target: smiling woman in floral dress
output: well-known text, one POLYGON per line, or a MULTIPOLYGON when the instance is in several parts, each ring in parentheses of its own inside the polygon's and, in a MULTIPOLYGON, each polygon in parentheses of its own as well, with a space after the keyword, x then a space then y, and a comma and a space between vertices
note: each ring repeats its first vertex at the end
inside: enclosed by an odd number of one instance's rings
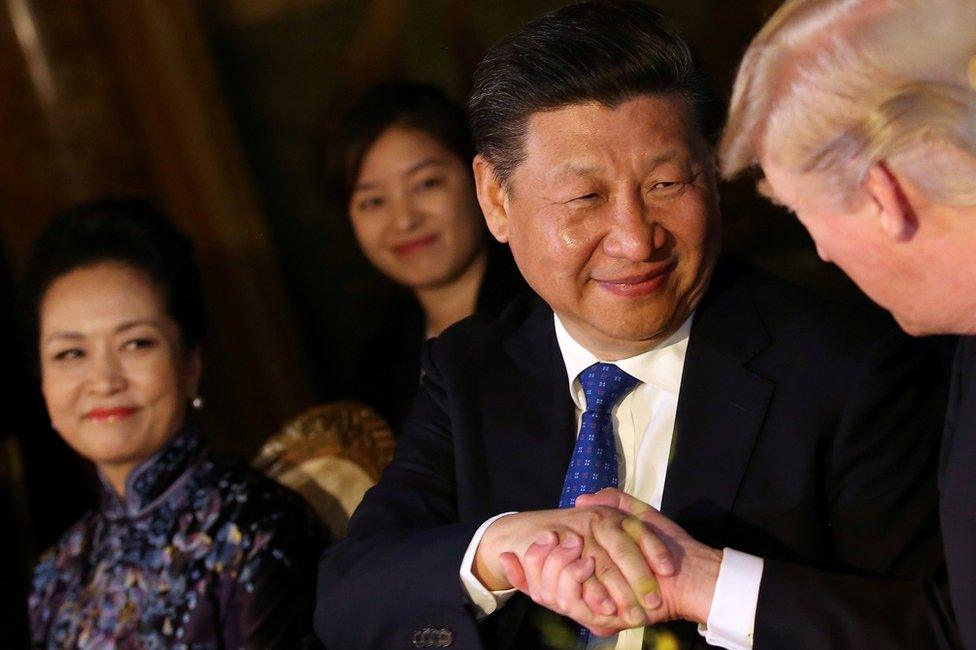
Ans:
POLYGON ((52 425, 68 445, 95 465, 102 483, 101 507, 83 516, 36 565, 29 604, 32 644, 46 648, 297 648, 308 642, 317 557, 325 543, 322 530, 299 497, 249 468, 243 461, 214 455, 206 449, 188 414, 202 403, 198 391, 201 368, 200 345, 204 322, 201 284, 189 241, 144 201, 122 200, 86 204, 57 217, 35 244, 25 284, 25 309, 40 371, 42 389, 52 425))

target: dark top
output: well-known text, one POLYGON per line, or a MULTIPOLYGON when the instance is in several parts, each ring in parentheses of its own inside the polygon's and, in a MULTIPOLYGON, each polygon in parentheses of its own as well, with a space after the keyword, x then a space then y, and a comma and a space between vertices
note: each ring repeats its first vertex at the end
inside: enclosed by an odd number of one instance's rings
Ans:
MULTIPOLYGON (((380 328, 368 340, 360 357, 357 361, 348 396, 359 400, 376 409, 398 436, 403 421, 417 393, 421 377, 420 351, 427 334, 424 312, 411 291, 399 287, 385 308, 380 328)), ((514 296, 525 290, 526 285, 512 259, 508 247, 493 242, 489 246, 485 272, 478 293, 475 313, 490 319, 497 317, 514 296)))
POLYGON ((196 433, 189 427, 173 438, 162 451, 129 474, 124 500, 104 482, 100 510, 86 514, 43 556, 35 569, 29 607, 32 644, 44 648, 183 648, 197 650, 252 648, 299 648, 308 646, 314 590, 314 564, 326 541, 323 530, 300 497, 248 467, 242 460, 214 456, 205 449, 196 433))
POLYGON ((943 444, 939 485, 940 489, 940 513, 952 602, 963 640, 967 648, 976 649, 976 337, 962 337, 958 343, 943 444))
MULTIPOLYGON (((936 469, 947 377, 925 343, 905 336, 889 319, 825 303, 807 292, 751 268, 721 264, 693 320, 680 388, 672 452, 663 493, 662 511, 700 540, 715 547, 726 546, 765 557, 755 628, 755 649, 944 648, 953 644, 946 594, 938 579, 944 567, 937 521, 936 469)), ((482 622, 471 611, 458 578, 462 557, 477 527, 496 513, 555 508, 576 437, 575 413, 549 307, 536 297, 516 301, 495 322, 473 317, 454 325, 424 349, 424 382, 398 442, 394 459, 354 514, 346 537, 322 555, 315 626, 328 648, 411 648, 413 641, 440 643, 449 636, 457 648, 565 647, 557 633, 561 620, 519 594, 482 622)), ((666 627, 684 648, 706 646, 692 624, 677 622, 666 627)))

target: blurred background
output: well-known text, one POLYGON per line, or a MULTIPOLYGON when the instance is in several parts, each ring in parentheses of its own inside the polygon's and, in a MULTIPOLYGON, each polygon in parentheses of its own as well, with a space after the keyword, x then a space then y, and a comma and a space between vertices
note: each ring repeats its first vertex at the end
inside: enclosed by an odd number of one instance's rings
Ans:
MULTIPOLYGON (((391 288, 368 265, 352 239, 343 206, 329 203, 322 178, 324 141, 337 117, 369 84, 386 79, 409 79, 439 84, 460 100, 465 99, 472 70, 488 45, 527 20, 562 3, 551 0, 0 0, 0 79, 5 90, 0 113, 0 325, 11 347, 1 367, 8 401, 0 435, 0 632, 5 647, 25 646, 24 585, 35 556, 94 500, 94 475, 51 431, 25 354, 17 339, 14 293, 31 241, 55 212, 78 201, 109 195, 150 194, 195 242, 206 285, 211 324, 204 377, 205 421, 216 448, 251 455, 285 420, 311 405, 344 397, 343 369, 353 366, 373 331, 391 288)), ((844 300, 860 300, 858 292, 836 271, 820 262, 799 224, 755 197, 751 180, 723 188, 726 251, 844 300)), ((681 25, 726 95, 742 50, 779 0, 654 0, 681 25)))

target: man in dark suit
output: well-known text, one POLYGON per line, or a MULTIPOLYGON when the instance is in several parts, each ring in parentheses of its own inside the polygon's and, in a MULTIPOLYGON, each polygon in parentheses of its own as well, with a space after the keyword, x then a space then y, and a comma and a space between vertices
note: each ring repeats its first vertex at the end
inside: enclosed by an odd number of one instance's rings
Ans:
POLYGON ((731 178, 747 167, 760 166, 765 176, 763 193, 792 210, 814 239, 821 258, 837 263, 876 303, 887 309, 907 332, 914 334, 960 334, 939 471, 941 525, 953 605, 965 647, 976 648, 976 359, 976 113, 976 4, 969 0, 880 3, 868 0, 834 3, 817 0, 793 0, 782 5, 751 44, 739 71, 721 151, 723 173, 731 178))
POLYGON ((425 349, 423 388, 402 432, 394 461, 354 515, 348 537, 323 555, 315 628, 328 647, 356 647, 595 647, 639 648, 649 639, 693 645, 792 647, 949 647, 952 641, 938 578, 942 563, 936 527, 934 467, 943 396, 938 368, 887 323, 829 306, 756 270, 717 261, 721 238, 710 146, 716 108, 687 47, 665 18, 639 1, 583 2, 546 15, 495 46, 479 68, 470 105, 478 152, 474 166, 481 204, 492 233, 510 246, 520 270, 537 295, 514 302, 496 321, 468 318, 425 349), (652 527, 629 515, 637 500, 572 508, 576 496, 611 486, 663 511, 652 527), (700 624, 653 626, 658 621, 680 618, 700 624), (592 631, 581 633, 559 613, 592 631), (511 592, 516 585, 536 602, 511 592))

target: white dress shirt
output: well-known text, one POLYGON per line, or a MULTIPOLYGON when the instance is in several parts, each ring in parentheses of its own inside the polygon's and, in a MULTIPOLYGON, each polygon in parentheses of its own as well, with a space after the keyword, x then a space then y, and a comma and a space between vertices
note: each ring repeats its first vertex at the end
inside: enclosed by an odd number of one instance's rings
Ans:
MULTIPOLYGON (((641 382, 619 402, 612 412, 618 459, 621 490, 659 509, 662 501, 677 410, 678 396, 692 321, 691 316, 671 337, 653 349, 637 356, 612 362, 641 382)), ((708 643, 734 650, 751 649, 756 606, 763 567, 762 559, 729 549, 725 549, 707 624, 698 628, 708 643)), ((584 392, 578 378, 579 374, 591 365, 601 361, 571 337, 558 317, 554 316, 557 341, 566 368, 568 389, 576 407, 577 433, 586 407, 584 392)), ((462 561, 460 575, 462 583, 471 601, 484 617, 505 603, 515 590, 492 592, 483 586, 472 572, 475 553, 485 531, 497 518, 513 513, 501 513, 485 522, 475 534, 462 561)), ((591 637, 587 648, 615 648, 619 650, 641 650, 644 628, 623 631, 614 638, 591 637)))

